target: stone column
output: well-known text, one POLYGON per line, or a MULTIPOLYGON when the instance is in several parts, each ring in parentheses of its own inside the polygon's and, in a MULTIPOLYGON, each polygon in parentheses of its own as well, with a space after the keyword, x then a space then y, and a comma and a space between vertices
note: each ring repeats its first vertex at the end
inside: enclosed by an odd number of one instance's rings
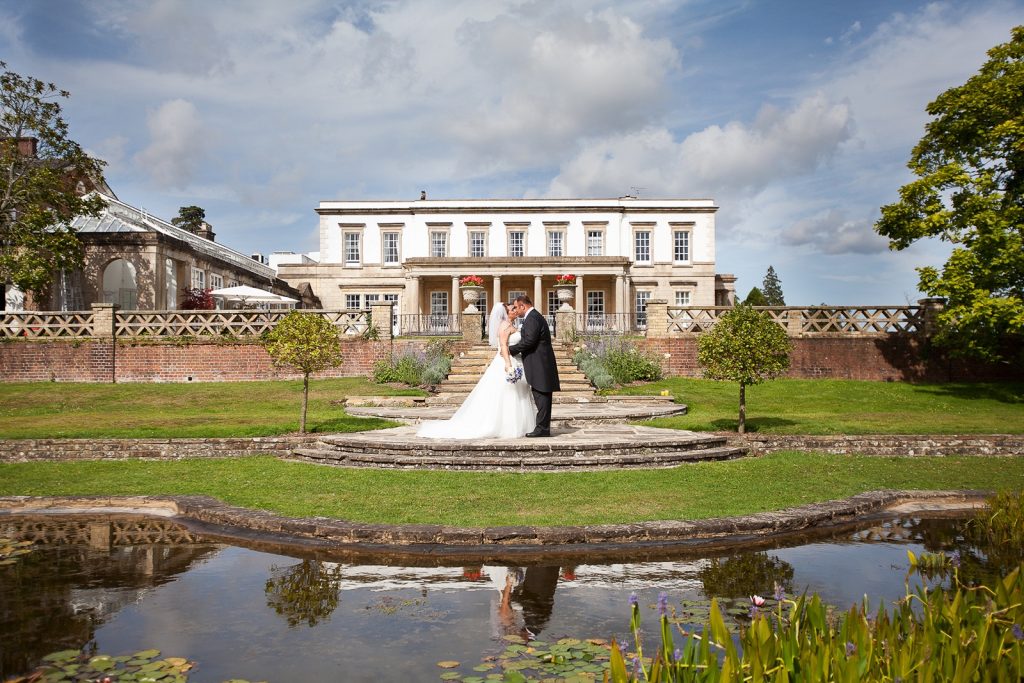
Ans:
POLYGON ((533 297, 534 307, 538 309, 538 311, 544 311, 545 302, 543 296, 542 279, 542 275, 534 275, 534 290, 533 297))
POLYGON ((493 275, 493 298, 491 302, 491 306, 499 302, 503 302, 502 291, 502 279, 500 275, 493 275))
POLYGON ((475 313, 471 313, 461 312, 461 326, 463 339, 474 344, 478 343, 483 339, 484 323, 484 313, 479 311, 475 313))
POLYGON ((667 300, 661 299, 649 299, 646 306, 647 327, 646 334, 647 338, 665 338, 669 336, 668 331, 669 320, 667 300))
POLYGON ((583 275, 577 275, 575 293, 575 308, 576 312, 585 312, 585 308, 584 279, 583 275))
POLYGON ((556 321, 555 326, 555 331, 556 341, 563 342, 569 342, 574 336, 577 317, 575 311, 562 311, 558 310, 555 314, 556 321))
POLYGON ((93 314, 92 329, 92 336, 98 338, 114 339, 116 333, 115 322, 116 311, 119 305, 111 303, 93 303, 91 306, 93 314))
POLYGON ((391 340, 393 335, 392 324, 393 304, 389 301, 376 301, 371 303, 370 307, 372 324, 376 329, 377 338, 381 340, 391 340))
POLYGON ((799 309, 788 307, 786 311, 787 334, 791 337, 797 337, 802 334, 803 326, 803 309, 799 309))
POLYGON ((461 310, 461 298, 459 288, 459 276, 452 276, 451 297, 449 313, 453 316, 456 316, 461 310))
POLYGON ((420 277, 416 275, 409 275, 407 278, 404 307, 406 314, 418 315, 420 312, 420 277))
POLYGON ((615 308, 614 312, 618 314, 622 314, 627 312, 625 305, 625 276, 621 274, 616 275, 615 290, 615 308))
POLYGON ((930 297, 919 299, 918 303, 921 309, 922 325, 921 331, 925 337, 930 337, 937 332, 937 319, 939 314, 944 310, 946 301, 945 297, 930 297))

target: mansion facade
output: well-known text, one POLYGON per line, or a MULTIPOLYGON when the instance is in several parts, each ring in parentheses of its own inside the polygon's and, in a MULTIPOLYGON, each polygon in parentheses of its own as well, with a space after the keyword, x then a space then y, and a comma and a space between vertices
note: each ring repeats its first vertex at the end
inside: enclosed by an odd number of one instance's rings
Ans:
POLYGON ((713 200, 657 200, 627 197, 615 199, 433 200, 405 201, 324 201, 318 206, 320 261, 279 265, 278 276, 293 285, 308 282, 326 310, 365 309, 374 301, 394 301, 397 314, 452 315, 464 308, 459 295, 459 278, 474 274, 484 279, 484 293, 477 307, 486 312, 496 300, 508 301, 525 292, 545 315, 559 307, 554 281, 561 274, 576 275, 574 310, 591 315, 641 314, 650 299, 666 300, 669 305, 713 306, 733 304, 735 277, 715 274, 715 207, 713 200))

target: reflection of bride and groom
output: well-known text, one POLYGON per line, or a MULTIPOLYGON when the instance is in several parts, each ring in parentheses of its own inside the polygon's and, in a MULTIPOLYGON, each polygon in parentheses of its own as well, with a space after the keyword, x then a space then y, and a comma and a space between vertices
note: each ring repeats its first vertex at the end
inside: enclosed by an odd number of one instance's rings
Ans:
POLYGON ((491 603, 491 635, 497 638, 508 635, 517 635, 528 641, 543 631, 551 617, 560 568, 556 566, 511 567, 485 565, 482 569, 497 592, 491 603))
POLYGON ((474 388, 450 419, 424 422, 417 431, 418 436, 430 438, 465 439, 536 437, 550 437, 552 393, 560 390, 556 361, 552 345, 550 329, 544 316, 534 308, 529 296, 519 295, 512 304, 497 303, 492 309, 488 323, 488 342, 498 351, 474 388), (514 323, 517 319, 522 322, 519 330, 514 323), (525 374, 525 383, 517 378, 525 374))

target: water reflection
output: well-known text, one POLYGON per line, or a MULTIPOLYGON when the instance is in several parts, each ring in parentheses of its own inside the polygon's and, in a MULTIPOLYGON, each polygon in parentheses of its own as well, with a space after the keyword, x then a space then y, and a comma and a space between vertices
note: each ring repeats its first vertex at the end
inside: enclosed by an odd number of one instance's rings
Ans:
POLYGON ((593 560, 576 553, 551 560, 482 558, 475 564, 458 555, 409 558, 311 548, 281 548, 275 554, 216 542, 167 520, 107 517, 51 518, 0 518, 0 536, 35 539, 40 545, 14 565, 0 568, 0 678, 28 672, 49 651, 84 648, 120 655, 151 647, 200 662, 191 681, 216 681, 238 677, 264 680, 434 680, 439 659, 476 662, 503 649, 503 634, 552 640, 565 636, 606 638, 628 634, 628 595, 637 591, 644 610, 655 603, 658 592, 667 591, 674 607, 716 598, 741 602, 752 594, 771 595, 777 583, 789 594, 814 591, 843 610, 867 594, 875 604, 902 597, 907 567, 906 550, 960 551, 964 568, 979 579, 1005 571, 1003 563, 1019 557, 1022 549, 985 548, 962 522, 935 519, 891 518, 791 545, 755 540, 747 548, 631 550, 593 560))

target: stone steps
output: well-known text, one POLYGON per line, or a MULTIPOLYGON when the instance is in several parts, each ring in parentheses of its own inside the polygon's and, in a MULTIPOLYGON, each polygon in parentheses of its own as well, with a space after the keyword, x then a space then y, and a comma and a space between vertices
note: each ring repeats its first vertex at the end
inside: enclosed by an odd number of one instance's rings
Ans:
POLYGON ((593 425, 582 427, 566 427, 555 429, 551 438, 488 439, 470 440, 427 439, 416 436, 416 426, 322 437, 314 446, 294 450, 292 457, 335 466, 407 469, 422 468, 466 470, 557 470, 668 467, 687 462, 736 458, 746 454, 744 447, 730 446, 724 436, 628 425, 593 425))
MULTIPOLYGON (((451 369, 445 380, 438 386, 435 394, 427 398, 426 403, 434 406, 459 405, 476 385, 483 373, 493 360, 496 350, 487 345, 475 345, 453 359, 451 369)), ((554 345, 558 372, 562 390, 554 394, 553 402, 560 403, 599 402, 604 399, 596 396, 593 386, 582 372, 575 366, 566 348, 560 345, 554 345)))

